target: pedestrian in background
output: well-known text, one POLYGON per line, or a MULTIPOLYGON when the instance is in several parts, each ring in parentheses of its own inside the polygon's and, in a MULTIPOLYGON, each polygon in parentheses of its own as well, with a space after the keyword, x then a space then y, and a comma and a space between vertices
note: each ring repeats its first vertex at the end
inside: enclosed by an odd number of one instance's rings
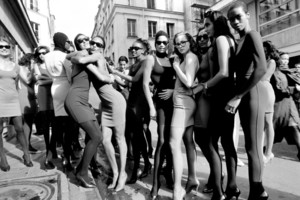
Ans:
POLYGON ((275 72, 271 82, 274 90, 276 99, 275 98, 274 115, 274 119, 273 119, 275 135, 274 143, 281 142, 284 137, 289 144, 295 144, 297 148, 298 152, 297 156, 300 161, 300 121, 299 114, 292 96, 297 89, 296 85, 300 85, 300 80, 295 69, 289 69, 289 56, 286 52, 281 52, 280 55, 279 63, 276 68, 275 72))

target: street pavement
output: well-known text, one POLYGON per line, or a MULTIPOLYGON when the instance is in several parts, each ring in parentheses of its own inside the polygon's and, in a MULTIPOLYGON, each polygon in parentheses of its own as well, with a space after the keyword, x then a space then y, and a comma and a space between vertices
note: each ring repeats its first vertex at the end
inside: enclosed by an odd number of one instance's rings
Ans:
MULTIPOLYGON (((97 199, 102 200, 140 200, 149 199, 149 195, 152 185, 152 174, 142 180, 138 180, 136 184, 126 185, 123 191, 115 193, 106 189, 108 183, 110 179, 110 169, 103 149, 100 145, 99 150, 98 162, 101 164, 102 175, 94 178, 98 188, 87 189, 80 186, 74 175, 74 172, 68 172, 64 173, 61 164, 61 159, 54 160, 54 164, 56 165, 56 169, 47 171, 44 169, 43 162, 45 158, 45 149, 43 140, 43 136, 39 136, 33 135, 31 144, 36 148, 43 151, 39 154, 32 154, 34 167, 29 168, 24 165, 22 159, 23 154, 15 138, 6 141, 4 138, 4 146, 9 164, 12 169, 8 172, 0 171, 0 199, 2 200, 4 189, 3 185, 5 182, 8 187, 15 180, 29 180, 43 176, 51 176, 59 173, 59 183, 56 188, 55 194, 50 198, 44 198, 51 200, 61 199, 62 200, 92 200, 97 199)), ((300 200, 300 163, 296 158, 297 151, 296 147, 287 145, 285 141, 279 144, 275 144, 273 151, 276 157, 265 167, 263 183, 272 200, 300 200)), ((249 192, 247 157, 244 148, 244 140, 243 133, 240 131, 239 140, 238 156, 246 165, 242 167, 238 167, 237 172, 237 183, 242 193, 239 199, 246 200, 249 192)), ((201 184, 197 192, 192 194, 187 195, 186 199, 204 200, 212 198, 209 194, 203 194, 202 191, 208 177, 210 167, 197 146, 197 175, 201 184)), ((161 177, 161 188, 159 191, 159 199, 164 200, 170 200, 172 196, 172 191, 166 188, 164 177, 161 177)), ((156 125, 156 121, 151 121, 150 125, 150 129, 152 133, 153 146, 154 148, 157 140, 156 125)), ((182 186, 185 187, 187 176, 187 167, 184 146, 181 147, 184 154, 184 171, 182 181, 182 186)), ((128 161, 127 166, 128 178, 133 166, 132 161, 128 161)), ((22 200, 28 199, 23 194, 22 200)), ((220 148, 221 155, 224 155, 222 149, 220 148)), ((221 162, 225 168, 225 161, 221 162)), ((154 163, 153 159, 149 160, 154 163)), ((226 169, 222 170, 226 173, 226 169)), ((84 142, 82 137, 81 142, 84 142)), ((143 163, 140 165, 143 167, 143 163)), ((60 147, 58 150, 61 151, 60 147)))

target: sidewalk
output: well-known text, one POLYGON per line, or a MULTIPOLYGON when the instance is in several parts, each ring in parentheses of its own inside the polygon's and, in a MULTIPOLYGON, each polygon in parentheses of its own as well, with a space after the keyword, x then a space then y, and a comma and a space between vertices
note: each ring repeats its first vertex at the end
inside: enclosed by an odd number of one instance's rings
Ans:
MULTIPOLYGON (((91 200, 143 200, 149 199, 149 195, 152 185, 152 174, 132 185, 126 185, 123 191, 116 193, 107 190, 107 182, 109 178, 108 174, 110 170, 105 154, 100 148, 100 155, 97 161, 101 163, 102 175, 95 179, 98 188, 90 189, 85 189, 79 185, 72 172, 62 173, 61 159, 57 159, 53 162, 57 167, 57 169, 45 171, 43 166, 43 162, 45 157, 45 150, 43 136, 32 135, 32 145, 36 148, 43 151, 41 154, 32 154, 32 158, 34 167, 28 168, 23 163, 22 156, 23 154, 15 138, 8 141, 4 140, 4 147, 6 151, 7 158, 11 168, 9 172, 0 171, 0 199, 6 199, 2 197, 9 197, 13 199, 18 199, 16 194, 22 197, 18 198, 24 200, 30 199, 33 200, 33 197, 39 196, 41 200, 91 200)), ((264 178, 263 182, 271 200, 300 200, 300 163, 295 156, 297 151, 295 146, 289 146, 284 142, 280 144, 275 144, 273 150, 275 157, 272 162, 265 167, 264 178)), ((243 200, 247 199, 249 191, 247 158, 244 149, 244 138, 242 133, 240 133, 238 156, 246 165, 237 169, 237 184, 242 193, 239 199, 243 200)), ((203 188, 207 180, 209 172, 209 166, 202 154, 199 148, 197 148, 197 175, 201 184, 197 193, 188 195, 185 199, 203 200, 210 199, 211 195, 202 193, 203 188)), ((165 181, 161 175, 161 187, 159 191, 160 200, 170 200, 172 196, 172 191, 166 188, 165 181)), ((156 123, 151 121, 150 127, 152 134, 153 146, 155 147, 157 139, 156 128, 156 123)), ((182 182, 182 186, 185 187, 187 176, 187 169, 186 158, 184 154, 184 169, 182 182)), ((127 166, 128 177, 130 177, 133 163, 129 160, 127 166)), ((152 165, 155 160, 151 159, 152 165)), ((184 153, 184 146, 181 147, 184 153)), ((226 173, 226 168, 222 170, 226 173)), ((224 160, 222 163, 225 168, 224 160)), ((224 154, 221 148, 221 154, 224 154)), ((144 167, 142 162, 141 167, 144 167)))

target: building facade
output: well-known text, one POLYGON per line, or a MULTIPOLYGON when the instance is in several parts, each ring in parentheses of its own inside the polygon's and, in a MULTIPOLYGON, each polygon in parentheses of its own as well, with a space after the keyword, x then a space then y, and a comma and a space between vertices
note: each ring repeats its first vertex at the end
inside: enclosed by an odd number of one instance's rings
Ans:
POLYGON ((99 10, 95 19, 95 26, 92 37, 99 35, 104 36, 106 43, 105 56, 110 56, 115 63, 116 63, 119 57, 123 55, 130 57, 130 53, 128 49, 137 38, 147 39, 151 44, 152 48, 154 48, 154 43, 155 33, 160 30, 166 31, 169 35, 172 38, 176 32, 185 31, 184 10, 184 0, 103 0, 99 6, 99 10))
POLYGON ((49 1, 51 0, 22 0, 24 4, 28 14, 30 21, 30 23, 32 27, 36 37, 39 45, 44 45, 49 47, 53 47, 53 38, 52 40, 54 33, 54 20, 55 20, 54 16, 50 14, 50 8, 49 1))
POLYGON ((0 35, 8 38, 12 44, 12 48, 14 52, 11 59, 16 62, 24 53, 29 53, 33 51, 37 46, 38 42, 33 31, 31 27, 30 21, 23 3, 18 0, 10 1, 4 0, 0 0, 0 35))
MULTIPOLYGON (((294 67, 295 63, 300 63, 300 0, 243 0, 247 5, 250 13, 251 19, 251 27, 257 31, 261 34, 263 41, 268 40, 272 41, 279 50, 285 52, 289 53, 290 57, 290 67, 294 67)), ((221 10, 225 13, 227 13, 228 8, 232 2, 232 0, 221 0, 212 6, 211 9, 216 10, 221 10)))

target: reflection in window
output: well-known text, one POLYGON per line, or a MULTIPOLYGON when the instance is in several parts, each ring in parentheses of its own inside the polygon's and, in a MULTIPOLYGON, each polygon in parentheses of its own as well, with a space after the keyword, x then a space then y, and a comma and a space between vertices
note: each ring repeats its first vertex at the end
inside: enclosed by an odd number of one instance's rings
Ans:
POLYGON ((269 34, 274 33, 292 26, 294 26, 300 23, 300 17, 299 13, 300 9, 300 0, 261 0, 259 6, 260 4, 260 13, 259 17, 260 31, 261 35, 264 36, 269 34))

